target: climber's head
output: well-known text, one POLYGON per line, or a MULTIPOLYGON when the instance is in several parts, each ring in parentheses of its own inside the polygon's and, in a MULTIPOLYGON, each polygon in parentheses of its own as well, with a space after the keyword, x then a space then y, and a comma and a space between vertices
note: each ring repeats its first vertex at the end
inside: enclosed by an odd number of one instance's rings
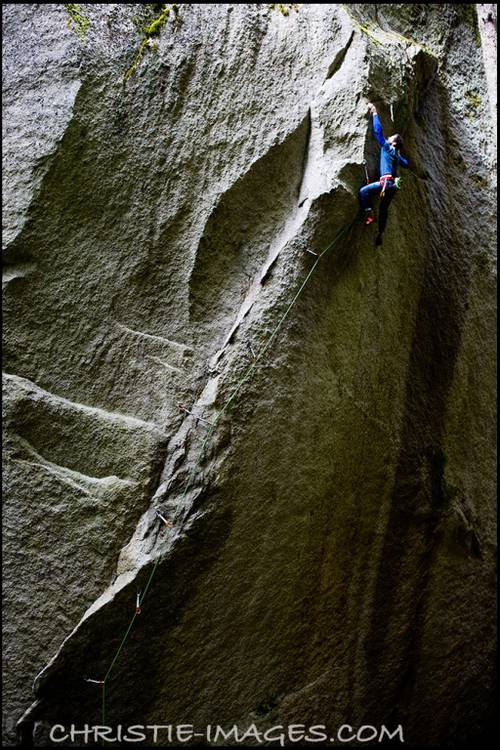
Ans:
POLYGON ((402 137, 398 134, 394 134, 388 138, 388 142, 398 151, 402 150, 403 146, 403 142, 402 137))

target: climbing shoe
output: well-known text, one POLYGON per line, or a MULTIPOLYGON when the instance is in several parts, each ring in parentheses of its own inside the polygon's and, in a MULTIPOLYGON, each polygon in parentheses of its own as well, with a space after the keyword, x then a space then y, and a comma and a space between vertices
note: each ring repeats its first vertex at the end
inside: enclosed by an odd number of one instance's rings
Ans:
POLYGON ((367 225, 372 224, 370 223, 374 222, 375 218, 372 211, 368 209, 367 208, 364 219, 364 224, 367 225))

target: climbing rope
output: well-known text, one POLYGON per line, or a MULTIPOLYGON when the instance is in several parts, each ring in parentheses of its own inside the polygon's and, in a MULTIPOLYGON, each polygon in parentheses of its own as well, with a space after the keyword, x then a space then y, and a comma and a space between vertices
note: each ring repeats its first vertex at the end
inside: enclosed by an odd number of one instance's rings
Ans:
MULTIPOLYGON (((259 360, 268 349, 302 293, 320 261, 323 257, 353 226, 358 220, 357 216, 352 222, 338 232, 330 244, 319 254, 310 252, 317 257, 301 285, 267 340, 257 352, 252 352, 253 361, 245 371, 229 395, 224 405, 213 422, 203 421, 209 425, 207 434, 199 452, 199 458, 185 484, 181 502, 192 485, 192 481, 204 455, 204 450, 220 420, 226 412, 244 384, 249 378, 255 369, 259 360)), ((121 641, 102 680, 97 680, 85 678, 86 682, 96 683, 102 687, 102 723, 105 727, 106 709, 106 685, 129 636, 135 621, 141 612, 142 605, 149 589, 160 560, 159 555, 155 560, 143 591, 137 593, 135 610, 121 641)), ((168 527, 174 526, 159 511, 155 510, 157 517, 168 527)), ((198 420, 203 418, 181 407, 180 408, 198 420)))

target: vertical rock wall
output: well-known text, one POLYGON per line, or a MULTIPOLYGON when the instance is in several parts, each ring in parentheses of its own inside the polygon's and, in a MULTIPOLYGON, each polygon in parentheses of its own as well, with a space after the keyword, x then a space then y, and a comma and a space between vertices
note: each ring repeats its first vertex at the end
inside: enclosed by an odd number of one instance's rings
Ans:
POLYGON ((4 740, 12 743, 17 721, 42 744, 52 724, 101 722, 101 694, 84 676, 102 678, 107 672, 133 613, 137 589, 148 588, 143 608, 106 684, 106 720, 113 724, 184 722, 270 726, 277 723, 403 725, 408 744, 457 744, 482 737, 492 719, 495 519, 494 350, 495 145, 492 138, 490 54, 474 5, 304 5, 287 16, 269 5, 180 5, 124 84, 150 10, 141 5, 81 5, 91 25, 81 36, 68 26, 64 5, 4 5, 4 202, 5 648, 4 740), (369 100, 376 102, 386 132, 402 132, 412 168, 392 205, 383 247, 375 249, 370 231, 357 223, 357 190, 364 180, 363 160, 376 178, 378 150, 365 110, 369 100), (155 508, 175 523, 161 534, 155 508), (196 422, 178 404, 208 420, 196 422))

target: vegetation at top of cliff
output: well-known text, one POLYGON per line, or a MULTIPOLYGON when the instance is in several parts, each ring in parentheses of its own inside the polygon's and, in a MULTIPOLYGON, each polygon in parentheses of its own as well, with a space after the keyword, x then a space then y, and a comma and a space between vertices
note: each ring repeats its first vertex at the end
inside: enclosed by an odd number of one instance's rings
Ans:
POLYGON ((68 15, 67 26, 74 31, 79 34, 80 37, 83 37, 87 31, 90 25, 89 19, 81 11, 81 4, 64 4, 64 7, 68 15))
POLYGON ((143 38, 131 65, 124 75, 125 82, 135 73, 148 47, 155 48, 156 45, 151 44, 152 39, 159 36, 160 32, 167 22, 172 11, 174 18, 174 23, 178 23, 179 17, 179 4, 161 4, 155 3, 144 5, 146 12, 146 17, 143 15, 136 18, 136 24, 140 26, 143 38), (147 17, 150 10, 157 14, 153 18, 147 17))
POLYGON ((291 10, 298 12, 299 8, 300 8, 300 4, 270 4, 270 8, 274 10, 276 9, 280 11, 284 16, 289 16, 291 10))
MULTIPOLYGON (((153 38, 158 37, 173 13, 173 24, 179 24, 179 4, 146 3, 141 5, 141 13, 134 18, 134 22, 143 38, 136 52, 132 63, 124 75, 124 83, 135 73, 145 54, 147 49, 157 49, 158 45, 152 43, 153 38)), ((63 4, 68 16, 67 25, 81 37, 85 35, 90 26, 90 22, 87 16, 82 12, 80 4, 63 4)), ((272 10, 277 10, 284 16, 289 16, 291 11, 299 12, 300 4, 294 3, 287 4, 268 4, 272 10)), ((192 4, 184 3, 185 7, 192 4)))
MULTIPOLYGON (((148 25, 144 27, 144 31, 147 36, 154 36, 159 34, 162 28, 166 22, 168 17, 170 13, 170 8, 167 6, 165 6, 159 15, 148 25)), ((176 5, 172 7, 177 10, 178 6, 176 5)))

